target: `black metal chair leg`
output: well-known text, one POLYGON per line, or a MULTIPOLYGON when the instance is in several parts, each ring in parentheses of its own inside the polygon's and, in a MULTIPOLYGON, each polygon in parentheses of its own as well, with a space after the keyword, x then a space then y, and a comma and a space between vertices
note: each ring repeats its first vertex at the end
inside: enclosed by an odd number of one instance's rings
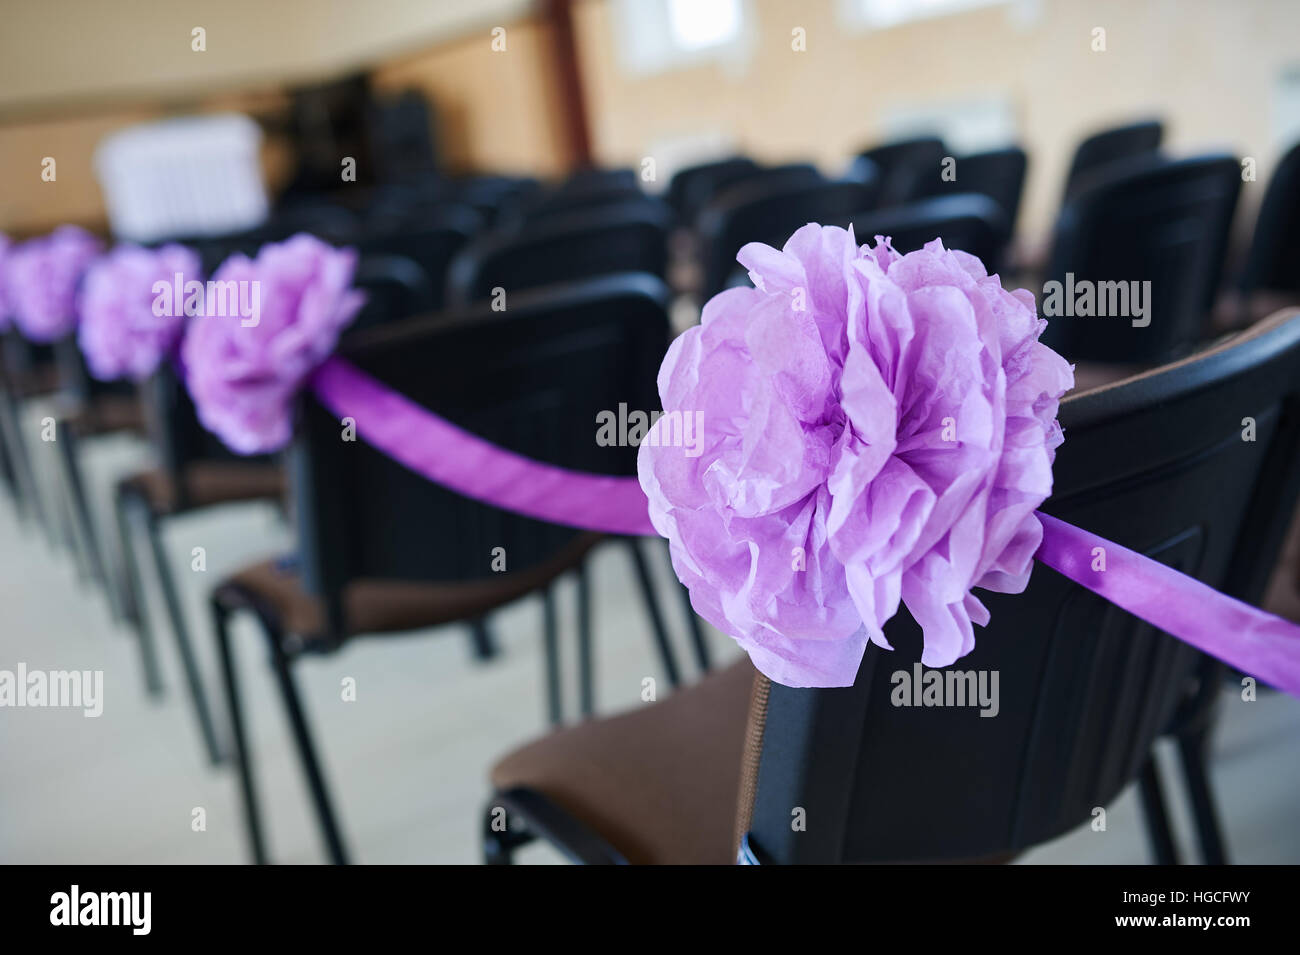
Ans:
POLYGON ((250 753, 247 740, 235 666, 233 660, 228 629, 228 611, 215 597, 210 604, 217 641, 240 785, 244 812, 245 827, 254 863, 260 865, 268 863, 259 808, 256 796, 250 753))
POLYGON ((482 833, 483 841, 484 863, 488 865, 513 865, 514 849, 533 841, 533 836, 522 829, 516 820, 514 830, 508 829, 509 823, 504 807, 491 800, 485 808, 482 833))
POLYGON ((36 482, 34 469, 28 447, 21 433, 21 406, 5 396, 3 412, 0 416, 0 422, 13 464, 17 481, 24 501, 24 513, 30 513, 36 524, 48 534, 49 524, 36 482))
POLYGON ((163 548, 157 520, 150 514, 146 526, 159 582, 167 608, 195 714, 209 759, 215 765, 223 759, 201 674, 185 620, 177 589, 163 548))
POLYGON ((110 605, 116 618, 119 614, 115 596, 109 585, 94 523, 84 486, 78 455, 78 443, 74 430, 64 421, 60 421, 58 442, 63 481, 71 498, 76 534, 80 541, 91 578, 109 591, 110 605))
MULTIPOLYGON (((84 549, 79 542, 79 533, 72 500, 68 489, 62 485, 62 481, 57 479, 51 482, 51 490, 58 528, 58 544, 72 557, 77 573, 79 582, 85 582, 93 576, 84 549)), ((56 441, 55 459, 59 458, 62 452, 58 450, 56 441)))
POLYGON ((1148 836, 1156 863, 1163 865, 1178 865, 1179 859, 1168 817, 1165 800, 1153 754, 1150 754, 1139 775, 1139 787, 1148 836))
POLYGON ((579 706, 581 717, 591 717, 594 712, 594 670, 592 626, 592 612, 589 577, 585 560, 577 567, 577 609, 579 706))
POLYGON ((279 634, 262 622, 271 644, 272 662, 309 786, 329 858, 333 864, 346 865, 348 860, 331 800, 327 791, 323 775, 290 668, 290 661, 283 648, 279 634))
POLYGON ((471 643, 474 659, 481 661, 491 660, 499 654, 499 647, 485 617, 480 617, 469 622, 471 633, 471 643))
POLYGON ((1209 783, 1206 759, 1208 732, 1203 729, 1197 732, 1179 736, 1178 743, 1184 777, 1188 790, 1203 857, 1206 864, 1215 865, 1228 865, 1225 844, 1212 791, 1209 783))
POLYGON ((623 538, 631 555, 647 613, 651 621, 653 634, 661 661, 670 684, 674 688, 680 687, 680 671, 669 638, 647 563, 640 549, 638 539, 633 537, 623 538))
POLYGON ((20 521, 25 523, 28 519, 25 479, 21 471, 21 463, 17 456, 18 452, 13 446, 10 420, 11 406, 8 396, 0 390, 0 461, 11 498, 20 521))
POLYGON ((547 709, 548 718, 552 726, 559 726, 563 719, 561 665, 559 647, 558 624, 555 593, 553 587, 549 585, 542 589, 543 607, 543 627, 546 681, 547 709))
POLYGON ((129 604, 125 607, 127 619, 134 627, 139 644, 146 688, 150 695, 156 697, 163 693, 163 685, 152 628, 145 612, 140 572, 135 553, 128 509, 132 499, 119 489, 115 496, 114 508, 122 556, 124 581, 124 593, 129 594, 129 604))

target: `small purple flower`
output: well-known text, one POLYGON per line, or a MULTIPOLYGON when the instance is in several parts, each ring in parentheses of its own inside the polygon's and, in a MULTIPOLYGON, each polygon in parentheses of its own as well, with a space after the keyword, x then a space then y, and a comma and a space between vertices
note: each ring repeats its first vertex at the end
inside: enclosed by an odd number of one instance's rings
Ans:
POLYGON ((71 333, 77 323, 76 298, 79 284, 85 272, 102 250, 103 243, 90 233, 76 226, 61 226, 47 236, 25 242, 12 249, 6 258, 4 273, 6 292, 14 323, 28 340, 39 343, 53 342, 71 333))
POLYGON ((263 453, 281 448, 292 436, 292 398, 315 368, 331 354, 342 331, 355 317, 364 302, 364 295, 351 287, 357 254, 351 250, 337 250, 308 235, 298 235, 284 242, 263 246, 254 261, 237 254, 226 261, 209 281, 203 313, 189 321, 181 350, 188 386, 201 422, 239 454, 263 453), (230 314, 231 309, 221 305, 235 300, 253 305, 252 313, 230 314))
POLYGON ((179 343, 184 327, 183 297, 174 294, 178 284, 183 291, 186 282, 201 281, 199 256, 182 245, 171 244, 150 250, 136 245, 121 245, 94 263, 86 274, 79 298, 79 343, 91 374, 104 381, 125 378, 139 381, 149 376, 179 343))
POLYGON ((702 322, 672 342, 659 374, 663 409, 705 413, 704 452, 695 458, 647 439, 639 453, 639 471, 655 528, 669 539, 674 566, 700 614, 739 641, 765 675, 789 686, 845 686, 853 683, 868 639, 888 648, 882 627, 904 603, 924 631, 924 664, 944 667, 974 649, 973 624, 986 625, 989 613, 970 591, 973 586, 1006 593, 1023 591, 1043 531, 1034 512, 1051 491, 1054 450, 1063 440, 1056 416, 1060 396, 1072 387, 1072 368, 1038 339, 1043 327, 1030 292, 1006 292, 975 257, 933 243, 901 256, 883 239, 859 249, 850 231, 811 224, 795 232, 782 251, 752 243, 738 254, 757 287, 724 291, 705 305, 702 322))

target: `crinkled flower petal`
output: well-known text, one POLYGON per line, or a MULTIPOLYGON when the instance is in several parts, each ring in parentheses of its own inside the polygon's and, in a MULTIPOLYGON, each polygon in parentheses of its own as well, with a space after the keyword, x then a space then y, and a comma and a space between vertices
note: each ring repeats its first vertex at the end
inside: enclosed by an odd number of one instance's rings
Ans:
POLYGON ((241 455, 263 453, 281 448, 292 436, 292 400, 309 375, 334 349, 340 334, 356 316, 364 301, 364 294, 351 288, 357 253, 333 248, 313 237, 301 234, 283 242, 264 246, 254 261, 238 254, 225 261, 208 284, 202 312, 189 322, 181 349, 188 387, 201 422, 241 455))
POLYGON ((84 278, 79 300, 78 340, 90 373, 101 380, 128 378, 139 381, 149 376, 178 345, 184 326, 185 284, 202 280, 198 254, 175 243, 152 249, 122 244, 93 264, 84 278))
POLYGON ((39 343, 51 343, 71 333, 77 324, 76 298, 83 275, 102 251, 102 242, 85 230, 75 226, 61 226, 48 236, 27 241, 12 249, 4 259, 4 276, 5 294, 14 323, 28 340, 39 343))
POLYGON ((669 539, 674 566, 701 615, 736 639, 768 677, 791 686, 844 686, 854 681, 867 641, 889 647, 882 627, 904 604, 924 631, 923 663, 944 667, 974 649, 974 626, 988 623, 988 611, 970 590, 1022 591, 1043 532, 1034 512, 1050 492, 1053 455, 1063 436, 1055 419, 1060 397, 1073 385, 1070 365, 1037 340, 1043 328, 1030 295, 1005 291, 976 258, 934 242, 901 256, 883 239, 858 248, 851 231, 809 224, 794 234, 781 250, 750 244, 737 257, 749 270, 755 288, 727 290, 706 304, 700 325, 675 340, 661 368, 659 384, 664 410, 703 415, 702 450, 646 440, 639 451, 639 473, 655 527, 669 539))

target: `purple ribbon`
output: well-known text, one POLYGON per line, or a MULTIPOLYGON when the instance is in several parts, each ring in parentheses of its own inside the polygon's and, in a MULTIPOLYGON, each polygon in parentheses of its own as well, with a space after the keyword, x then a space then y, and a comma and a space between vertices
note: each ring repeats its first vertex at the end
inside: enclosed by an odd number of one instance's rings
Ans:
MULTIPOLYGON (((486 504, 559 525, 622 535, 655 535, 644 493, 636 478, 593 475, 541 463, 508 451, 460 428, 388 388, 340 358, 330 358, 317 370, 311 383, 317 398, 337 416, 354 418, 357 432, 368 444, 431 481, 486 504)), ((1035 558, 1073 581, 1167 633, 1279 689, 1300 698, 1300 627, 1221 593, 1150 558, 1040 512, 1044 538, 1035 558), (1099 547, 1105 550, 1105 570, 1093 570, 1093 551, 1099 547)))
POLYGON ((1279 689, 1300 698, 1300 628, 1294 624, 1218 592, 1207 585, 1154 560, 1039 511, 1044 534, 1036 559, 1105 599, 1167 633, 1279 689), (1092 570, 1094 548, 1105 549, 1104 570, 1092 570))
POLYGON ((322 404, 340 417, 353 417, 358 434, 372 446, 421 475, 468 498, 554 524, 621 535, 656 535, 648 514, 648 502, 636 478, 594 475, 541 463, 502 448, 464 430, 388 388, 345 361, 331 357, 316 371, 311 386, 322 404))

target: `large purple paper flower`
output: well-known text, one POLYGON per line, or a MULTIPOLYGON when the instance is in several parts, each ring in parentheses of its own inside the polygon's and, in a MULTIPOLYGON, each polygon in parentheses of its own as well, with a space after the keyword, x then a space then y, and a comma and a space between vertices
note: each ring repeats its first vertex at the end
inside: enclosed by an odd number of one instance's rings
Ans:
POLYGON ((15 324, 28 340, 40 343, 52 342, 70 333, 77 323, 76 298, 79 283, 86 270, 103 249, 102 242, 90 233, 76 226, 61 226, 47 236, 25 242, 10 251, 5 262, 5 278, 6 294, 15 324))
POLYGON ((184 246, 171 244, 152 250, 134 245, 121 245, 92 265, 83 281, 79 301, 78 340, 91 374, 104 381, 128 377, 137 381, 147 378, 178 344, 184 327, 184 283, 201 280, 199 255, 184 246))
POLYGON ((924 631, 923 663, 945 667, 974 648, 973 623, 986 624, 989 615, 970 587, 1011 593, 1023 591, 1043 532, 1034 512, 1051 491, 1054 450, 1063 439, 1056 417, 1059 397, 1073 386, 1071 366, 1037 339, 1043 327, 1030 292, 1006 292, 973 256, 933 243, 902 257, 878 236, 876 247, 857 247, 851 231, 811 224, 795 232, 782 251, 752 243, 738 255, 757 287, 727 290, 706 303, 702 323, 673 341, 659 373, 664 411, 702 415, 703 439, 688 449, 674 446, 671 413, 657 422, 639 451, 639 471, 655 528, 670 540, 673 564, 700 614, 739 642, 768 677, 791 687, 852 685, 868 639, 888 648, 882 627, 904 603, 924 631))
POLYGON ((263 246, 254 261, 238 254, 225 261, 209 283, 203 313, 189 321, 181 352, 189 390, 201 422, 236 453, 253 454, 277 450, 292 436, 292 399, 309 375, 333 351, 340 333, 355 317, 364 302, 364 295, 351 287, 357 254, 350 250, 337 250, 308 235, 298 235, 284 242, 263 246), (229 304, 237 298, 238 310, 229 304))

